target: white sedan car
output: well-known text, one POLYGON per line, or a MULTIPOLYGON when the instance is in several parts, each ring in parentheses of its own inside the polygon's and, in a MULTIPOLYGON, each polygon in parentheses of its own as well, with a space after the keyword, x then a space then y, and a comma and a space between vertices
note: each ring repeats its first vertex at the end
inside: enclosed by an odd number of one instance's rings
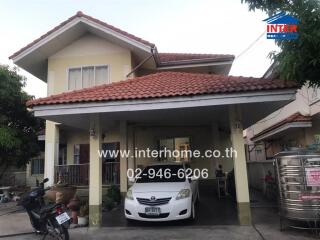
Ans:
POLYGON ((188 165, 181 163, 167 163, 165 164, 157 164, 146 167, 136 179, 132 187, 128 191, 126 196, 124 208, 125 216, 128 220, 153 221, 168 221, 185 219, 189 218, 194 219, 196 215, 195 203, 199 200, 198 180, 192 177, 187 177, 186 170, 190 170, 188 165))

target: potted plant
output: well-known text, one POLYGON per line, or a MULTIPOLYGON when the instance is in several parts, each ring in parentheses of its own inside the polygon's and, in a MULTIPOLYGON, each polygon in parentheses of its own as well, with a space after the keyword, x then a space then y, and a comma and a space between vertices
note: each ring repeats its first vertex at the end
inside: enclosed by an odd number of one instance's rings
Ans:
POLYGON ((88 218, 89 212, 89 208, 87 203, 86 203, 80 207, 80 209, 78 217, 78 225, 83 226, 87 226, 88 224, 88 218))
POLYGON ((111 185, 108 190, 106 196, 105 194, 104 204, 105 208, 109 211, 110 211, 116 207, 116 206, 120 204, 121 200, 121 195, 119 187, 114 185, 111 185))

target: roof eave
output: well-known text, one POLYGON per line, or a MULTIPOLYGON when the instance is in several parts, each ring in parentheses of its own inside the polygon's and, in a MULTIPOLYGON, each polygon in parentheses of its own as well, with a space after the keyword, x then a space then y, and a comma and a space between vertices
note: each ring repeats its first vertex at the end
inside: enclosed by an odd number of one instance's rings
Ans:
POLYGON ((225 61, 220 61, 214 60, 216 61, 188 61, 182 62, 182 61, 174 63, 175 64, 162 64, 157 67, 157 70, 167 70, 171 69, 190 68, 196 67, 211 66, 227 65, 231 65, 233 64, 233 60, 225 61))
POLYGON ((289 129, 296 128, 303 128, 312 127, 312 122, 311 120, 309 121, 296 121, 287 123, 277 127, 276 128, 266 132, 262 132, 251 138, 251 141, 255 142, 259 142, 270 138, 289 129))
POLYGON ((68 23, 56 30, 52 32, 44 38, 40 37, 40 40, 33 44, 32 42, 28 48, 28 45, 10 56, 9 59, 12 59, 14 63, 20 60, 27 55, 38 49, 47 43, 54 38, 58 36, 62 33, 70 29, 76 25, 80 23, 84 23, 88 25, 104 32, 118 38, 123 41, 149 53, 150 53, 152 48, 154 48, 154 45, 148 45, 130 38, 124 35, 106 27, 102 25, 83 16, 77 16, 69 21, 68 23))

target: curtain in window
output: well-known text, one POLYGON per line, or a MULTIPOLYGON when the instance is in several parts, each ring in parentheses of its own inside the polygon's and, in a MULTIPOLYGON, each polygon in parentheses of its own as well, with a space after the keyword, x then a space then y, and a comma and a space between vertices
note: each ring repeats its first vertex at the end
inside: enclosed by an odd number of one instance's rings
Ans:
POLYGON ((69 78, 68 89, 71 90, 80 89, 82 87, 81 78, 81 68, 72 68, 74 69, 69 69, 69 78))
POLYGON ((31 175, 38 174, 43 174, 44 172, 44 159, 32 159, 31 162, 31 175))
POLYGON ((82 78, 83 88, 91 87, 94 86, 94 67, 83 67, 82 70, 82 78))
POLYGON ((108 79, 108 70, 107 66, 98 66, 96 67, 95 76, 95 85, 99 85, 108 83, 109 82, 108 79))

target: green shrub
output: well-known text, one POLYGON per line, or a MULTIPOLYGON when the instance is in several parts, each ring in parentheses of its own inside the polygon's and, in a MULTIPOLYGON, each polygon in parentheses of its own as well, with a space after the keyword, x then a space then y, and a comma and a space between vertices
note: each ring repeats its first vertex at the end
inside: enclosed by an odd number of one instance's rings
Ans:
POLYGON ((107 197, 105 199, 105 208, 110 211, 111 210, 115 207, 115 203, 111 198, 107 197))
POLYGON ((115 185, 111 185, 107 192, 107 198, 110 198, 112 201, 117 203, 118 205, 121 201, 121 195, 119 187, 115 185))
POLYGON ((121 195, 119 187, 115 185, 112 185, 108 188, 107 193, 104 198, 104 207, 108 210, 112 210, 118 204, 120 204, 121 200, 121 195))

